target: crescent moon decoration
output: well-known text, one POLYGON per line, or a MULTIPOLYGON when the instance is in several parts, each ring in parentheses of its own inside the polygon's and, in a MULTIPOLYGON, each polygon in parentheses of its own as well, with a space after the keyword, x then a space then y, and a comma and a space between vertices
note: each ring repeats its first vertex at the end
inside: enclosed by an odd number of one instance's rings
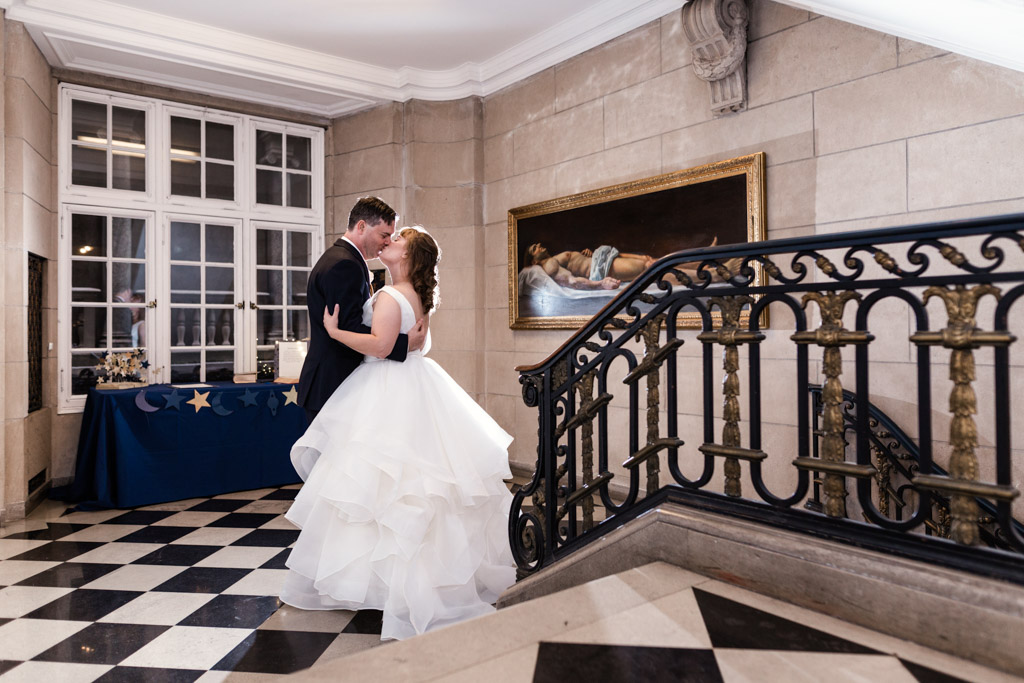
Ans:
POLYGON ((225 408, 222 403, 222 395, 218 394, 212 400, 211 405, 211 409, 217 416, 224 416, 232 414, 234 411, 225 408))
POLYGON ((156 406, 149 404, 145 395, 145 389, 140 389, 135 398, 135 403, 138 408, 144 412, 148 413, 157 412, 160 408, 156 406))
POLYGON ((278 407, 280 403, 279 399, 277 397, 276 393, 272 391, 270 396, 267 401, 267 405, 271 412, 272 416, 276 416, 278 407))

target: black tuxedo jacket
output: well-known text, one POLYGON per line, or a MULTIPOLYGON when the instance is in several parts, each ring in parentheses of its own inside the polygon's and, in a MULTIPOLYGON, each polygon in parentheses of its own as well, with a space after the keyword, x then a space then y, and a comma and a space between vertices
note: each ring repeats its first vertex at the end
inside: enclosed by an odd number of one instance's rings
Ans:
MULTIPOLYGON (((310 326, 310 341, 299 380, 298 403, 307 410, 318 411, 342 382, 363 360, 363 355, 330 338, 323 324, 324 306, 340 305, 339 328, 366 334, 371 329, 361 323, 363 306, 371 294, 367 276, 367 266, 362 256, 352 244, 339 238, 319 259, 312 270, 307 285, 307 303, 310 326)), ((408 350, 408 336, 401 333, 388 359, 404 361, 408 350)))

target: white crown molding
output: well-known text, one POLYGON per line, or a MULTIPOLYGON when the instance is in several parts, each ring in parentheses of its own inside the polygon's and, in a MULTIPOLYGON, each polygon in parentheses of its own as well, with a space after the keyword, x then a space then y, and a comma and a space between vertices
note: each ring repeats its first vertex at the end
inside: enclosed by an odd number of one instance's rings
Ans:
POLYGON ((390 69, 320 53, 123 6, 104 0, 0 0, 8 18, 24 23, 52 65, 280 106, 332 117, 384 101, 406 101, 410 99, 445 100, 489 94, 680 8, 688 0, 604 0, 482 63, 468 63, 449 70, 431 71, 409 67, 390 69), (310 93, 313 100, 322 100, 325 93, 339 98, 330 107, 300 98, 275 98, 273 89, 282 85, 310 93), (175 70, 207 70, 210 80, 177 76, 175 70), (246 85, 237 88, 216 84, 227 76, 241 79, 246 85), (139 67, 139 62, 159 61, 160 68, 139 67), (86 45, 93 58, 79 56, 86 45), (95 58, 100 52, 110 58, 95 58))
POLYGON ((1024 71, 1024 1, 1015 0, 777 0, 787 5, 925 44, 1019 71, 1024 71))

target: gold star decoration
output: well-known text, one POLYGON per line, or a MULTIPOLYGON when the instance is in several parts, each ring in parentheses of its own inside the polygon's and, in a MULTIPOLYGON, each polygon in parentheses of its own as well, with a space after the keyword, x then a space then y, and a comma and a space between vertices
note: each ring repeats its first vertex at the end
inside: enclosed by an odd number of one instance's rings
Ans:
POLYGON ((209 391, 200 394, 199 390, 194 390, 194 398, 186 402, 187 403, 195 406, 196 414, 203 407, 211 407, 207 399, 210 393, 209 391))
POLYGON ((284 405, 293 404, 297 404, 297 391, 294 385, 287 391, 282 393, 285 398, 286 396, 286 401, 284 405))

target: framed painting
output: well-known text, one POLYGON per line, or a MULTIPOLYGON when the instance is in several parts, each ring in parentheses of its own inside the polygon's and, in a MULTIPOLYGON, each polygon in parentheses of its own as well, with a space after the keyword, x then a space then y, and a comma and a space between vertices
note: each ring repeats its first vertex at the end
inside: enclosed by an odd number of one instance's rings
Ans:
MULTIPOLYGON (((508 214, 509 324, 512 329, 576 329, 585 323, 654 261, 678 250, 765 240, 765 154, 759 153, 510 209, 508 214)), ((758 270, 756 284, 764 282, 764 274, 758 270)), ((699 317, 694 313, 693 326, 699 326, 699 317)))

